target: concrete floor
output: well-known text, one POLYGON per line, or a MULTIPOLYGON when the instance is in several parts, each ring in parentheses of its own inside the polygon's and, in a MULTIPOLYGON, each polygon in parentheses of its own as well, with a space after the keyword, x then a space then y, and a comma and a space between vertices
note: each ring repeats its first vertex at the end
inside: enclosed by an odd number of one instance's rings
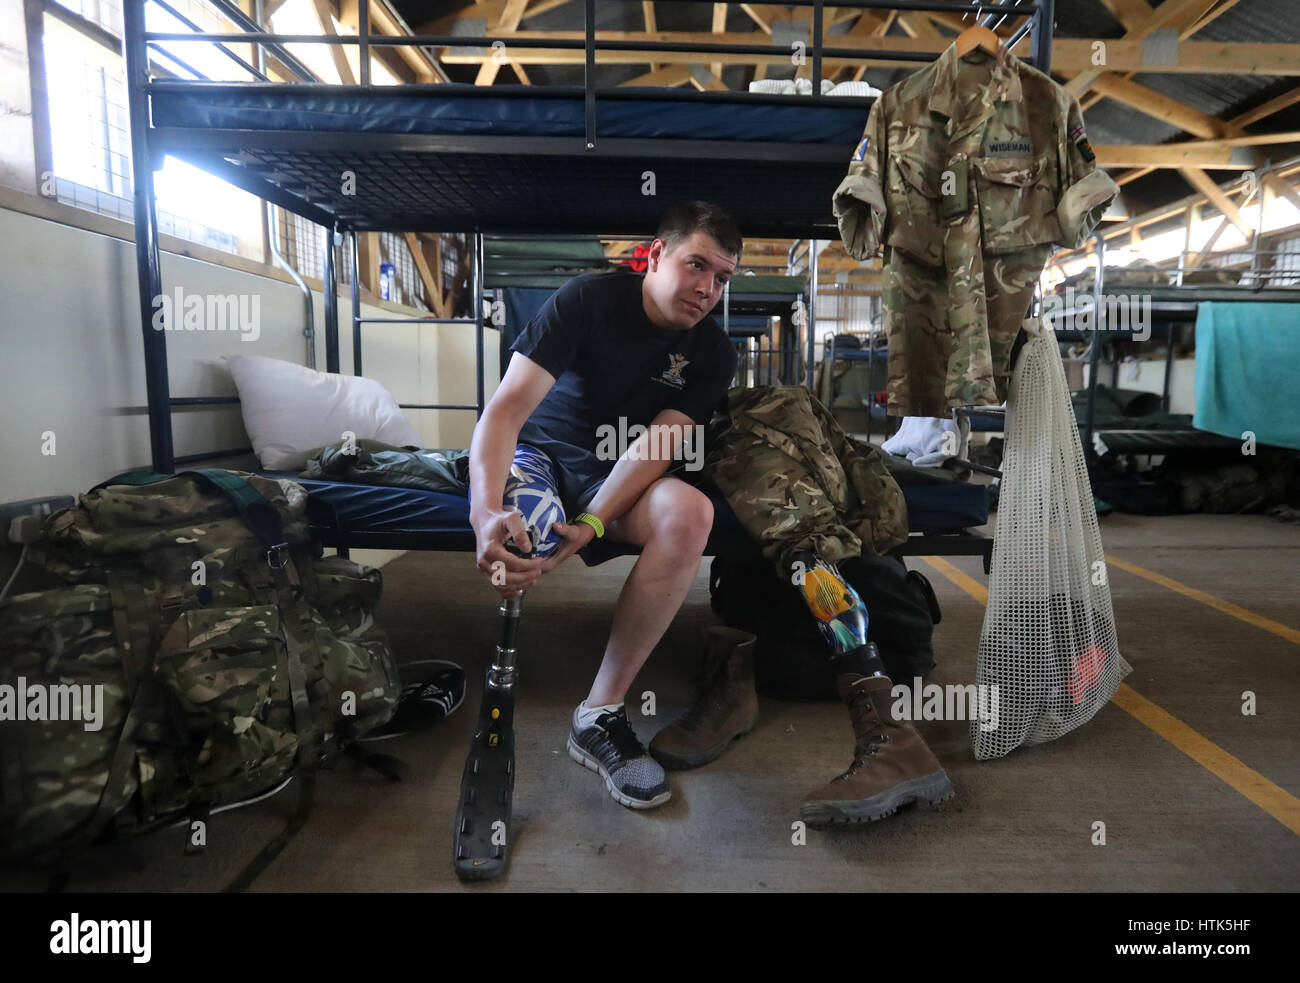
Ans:
MULTIPOLYGON (((569 760, 564 747, 571 708, 585 693, 601 655, 612 608, 632 558, 588 570, 573 560, 528 594, 522 626, 512 860, 505 879, 467 888, 454 878, 450 860, 452 817, 478 693, 440 729, 378 745, 410 764, 408 781, 394 786, 347 764, 324 776, 310 822, 253 887, 259 891, 556 891, 583 890, 755 891, 1296 891, 1300 886, 1300 747, 1297 737, 1300 526, 1262 517, 1137 517, 1116 514, 1101 521, 1108 554, 1286 626, 1279 635, 1112 564, 1111 579, 1122 653, 1134 667, 1126 686, 1192 730, 1176 737, 1200 762, 1156 732, 1163 715, 1107 705, 1089 725, 1056 742, 983 764, 972 760, 965 722, 924 723, 921 730, 947 769, 959 794, 941 811, 905 812, 870 826, 807 834, 807 845, 793 845, 791 826, 805 792, 824 783, 849 764, 852 738, 845 711, 836 704, 792 704, 764 699, 759 727, 722 759, 697 772, 671 773, 674 800, 658 810, 635 813, 614 803, 597 777, 569 760), (1243 787, 1253 782, 1265 809, 1207 768, 1209 764, 1243 787), (1240 712, 1245 689, 1257 694, 1257 716, 1240 712), (1106 846, 1091 845, 1096 821, 1105 822, 1106 846)), ((401 660, 440 657, 460 661, 476 682, 497 637, 496 605, 468 554, 408 554, 386 567, 382 618, 401 660)), ((279 831, 295 800, 289 790, 271 800, 213 818, 206 854, 182 858, 183 832, 175 829, 136 842, 131 857, 116 849, 92 853, 73 878, 72 890, 214 890, 279 831)), ((707 559, 691 595, 635 685, 629 709, 644 741, 688 703, 699 628, 715 621, 707 602, 707 559), (658 696, 658 717, 639 716, 640 695, 650 689, 658 696)), ((983 609, 979 601, 924 561, 913 561, 933 582, 945 615, 935 631, 936 682, 972 682, 983 609)), ((977 560, 957 558, 952 565, 986 585, 977 560)))

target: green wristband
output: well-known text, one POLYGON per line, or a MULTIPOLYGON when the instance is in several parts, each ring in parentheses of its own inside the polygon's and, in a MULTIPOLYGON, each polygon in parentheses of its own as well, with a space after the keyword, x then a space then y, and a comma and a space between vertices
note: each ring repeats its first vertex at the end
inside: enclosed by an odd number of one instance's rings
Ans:
POLYGON ((604 525, 601 520, 590 513, 584 512, 575 517, 574 522, 588 524, 593 530, 597 538, 603 538, 605 531, 604 525))

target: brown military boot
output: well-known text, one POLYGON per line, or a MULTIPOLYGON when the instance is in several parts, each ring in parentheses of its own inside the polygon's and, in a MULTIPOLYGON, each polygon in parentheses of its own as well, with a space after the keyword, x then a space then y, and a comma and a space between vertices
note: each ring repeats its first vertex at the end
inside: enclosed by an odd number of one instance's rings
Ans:
POLYGON ((650 753, 665 769, 696 769, 720 757, 732 743, 751 730, 757 722, 758 702, 754 677, 754 654, 757 638, 751 633, 720 626, 710 626, 704 629, 706 657, 695 702, 679 719, 656 734, 650 745, 650 753))
POLYGON ((874 821, 891 815, 900 807, 917 801, 931 805, 952 798, 954 793, 947 774, 912 724, 893 717, 892 683, 888 677, 844 673, 837 676, 837 687, 849 710, 855 735, 854 761, 845 773, 808 795, 800 810, 801 818, 811 826, 874 821))

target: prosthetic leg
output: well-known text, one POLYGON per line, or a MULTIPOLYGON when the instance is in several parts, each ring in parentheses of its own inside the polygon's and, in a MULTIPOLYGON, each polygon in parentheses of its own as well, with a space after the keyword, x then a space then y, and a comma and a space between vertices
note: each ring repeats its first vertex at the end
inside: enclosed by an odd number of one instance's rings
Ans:
POLYGON ((788 565, 792 579, 817 623, 830 650, 832 665, 837 673, 850 668, 864 675, 885 675, 885 669, 874 646, 869 646, 867 635, 869 619, 867 610, 856 592, 843 578, 834 564, 823 559, 814 551, 800 551, 790 555, 788 565))
MULTIPOLYGON (((507 862, 515 764, 513 723, 516 675, 516 640, 524 593, 500 600, 501 638, 485 677, 479 714, 464 768, 455 827, 453 861, 457 875, 463 882, 493 879, 503 872, 507 862)), ((504 502, 521 515, 533 551, 525 555, 508 541, 504 548, 525 560, 552 555, 563 542, 553 526, 565 518, 558 495, 554 466, 545 453, 527 445, 517 446, 503 494, 504 502)))
POLYGON ((494 659, 486 673, 478 718, 463 772, 454 841, 454 866, 460 880, 473 881, 492 879, 500 875, 506 866, 514 776, 514 729, 516 636, 523 600, 523 593, 516 597, 501 599, 501 641, 496 647, 494 659))
POLYGON ((811 551, 790 556, 795 582, 828 643, 838 691, 849 712, 855 735, 854 759, 847 771, 806 797, 799 816, 811 826, 874 821, 893 814, 900 807, 918 802, 933 805, 951 798, 954 794, 947 774, 911 723, 894 716, 892 684, 874 643, 867 642, 868 613, 856 591, 841 576, 836 566, 811 551))

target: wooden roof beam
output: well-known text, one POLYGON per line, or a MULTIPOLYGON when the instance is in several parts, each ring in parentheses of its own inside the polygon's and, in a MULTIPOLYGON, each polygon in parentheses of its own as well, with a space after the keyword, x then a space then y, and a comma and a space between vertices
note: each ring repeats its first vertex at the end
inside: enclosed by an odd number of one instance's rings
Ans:
MULTIPOLYGON (((1185 213, 1188 209, 1200 206, 1206 201, 1200 193, 1194 193, 1178 201, 1152 209, 1105 232, 1107 240, 1130 233, 1134 230, 1171 220, 1185 213)), ((1300 158, 1294 158, 1264 177, 1264 182, 1271 185, 1275 192, 1290 198, 1282 189, 1286 187, 1286 179, 1300 174, 1300 158)), ((1053 255, 1052 262, 1058 264, 1088 253, 1092 246, 1077 249, 1063 250, 1053 255)), ((1227 195, 1238 194, 1245 186, 1245 179, 1240 179, 1221 189, 1227 195)), ((1290 235, 1290 229, 1276 229, 1265 232, 1265 238, 1290 235)), ((1300 208, 1300 195, 1293 190, 1290 194, 1295 195, 1297 208, 1300 208)))
MULTIPOLYGON (((507 0, 505 7, 495 25, 491 25, 498 31, 515 31, 524 17, 530 0, 507 0)), ((494 83, 502 63, 494 48, 493 56, 481 63, 479 72, 474 83, 479 86, 489 86, 494 83)), ((512 66, 518 71, 518 62, 512 62, 512 66)))
POLYGON ((1191 186, 1205 196, 1207 200, 1236 225, 1241 232, 1249 239, 1254 235, 1255 230, 1246 220, 1239 209, 1222 190, 1204 171, 1193 168, 1179 168, 1180 173, 1191 186))
MULTIPOLYGON (((1213 20, 1236 4, 1239 0, 1224 0, 1219 6, 1208 12, 1198 15, 1192 7, 1174 17, 1168 26, 1178 29, 1180 41, 1185 40, 1193 35, 1213 20)), ((1090 93, 1081 102, 1082 108, 1086 110, 1100 101, 1103 96, 1097 93, 1090 93)), ((1124 78, 1131 80, 1138 72, 1131 71, 1124 73, 1124 78)), ((1146 0, 1134 0, 1144 6, 1149 13, 1150 7, 1146 5, 1146 0)), ((1132 30, 1134 25, 1124 22, 1126 29, 1132 30)), ((1133 6, 1133 11, 1138 11, 1137 6, 1133 6)))
POLYGON ((741 9, 758 27, 761 31, 769 35, 771 34, 771 21, 776 20, 792 19, 790 10, 783 6, 763 4, 741 3, 741 9))
MULTIPOLYGON (((442 81, 443 77, 440 66, 421 48, 414 46, 386 46, 372 45, 370 49, 372 57, 379 59, 396 75, 405 81, 434 82, 442 81), (405 64, 405 71, 399 66, 399 62, 405 64)), ((371 0, 369 7, 369 20, 371 33, 394 37, 409 36, 410 33, 384 0, 371 0)), ((359 22, 357 0, 341 0, 339 21, 355 31, 359 22)))
POLYGON ((441 269, 436 278, 424 253, 422 240, 413 233, 405 233, 404 239, 425 289, 432 310, 438 317, 446 317, 444 296, 441 286, 441 269))
POLYGON ((1187 142, 1182 144, 1156 145, 1094 145, 1098 166, 1105 168, 1123 167, 1128 168, 1173 168, 1194 167, 1205 169, 1247 170, 1251 168, 1251 163, 1233 163, 1231 149, 1204 145, 1209 142, 1187 142))
MULTIPOLYGON (((396 77, 405 83, 428 81, 431 73, 423 72, 417 73, 399 53, 397 48, 377 45, 369 48, 371 57, 380 62, 396 77)), ((359 0, 340 0, 338 21, 351 33, 359 33, 359 0)), ((371 33, 388 33, 379 29, 373 21, 374 12, 378 8, 373 4, 370 9, 372 18, 371 33)))
MULTIPOLYGON (((462 20, 475 19, 484 19, 489 30, 501 20, 509 0, 477 0, 476 3, 449 14, 425 21, 413 27, 413 33, 419 35, 446 35, 451 33, 454 24, 462 20)), ((534 0, 529 6, 526 17, 535 17, 570 2, 570 0, 534 0)))
POLYGON ((1138 29, 1150 15, 1152 8, 1145 0, 1101 0, 1102 5, 1108 9, 1128 32, 1138 29))
MULTIPOLYGON (((1152 11, 1137 25, 1129 29, 1122 40, 1131 42, 1140 41, 1161 28, 1167 26, 1174 19, 1195 12, 1198 16, 1205 13, 1218 0, 1165 0, 1159 7, 1152 11)), ((1107 67, 1086 69, 1068 82, 1066 88, 1073 94, 1077 96, 1086 91, 1104 72, 1113 70, 1107 58, 1107 67)), ((1110 46, 1109 42, 1103 50, 1108 50, 1110 46)), ((1053 64, 1057 64, 1054 57, 1053 64)))
POLYGON ((1297 87, 1265 103, 1234 118, 1231 122, 1235 125, 1241 127, 1252 125, 1293 105, 1300 101, 1300 87, 1297 87))
MULTIPOLYGON (((727 4, 714 2, 712 13, 712 33, 717 34, 722 34, 726 32, 727 4)), ((711 72, 715 79, 721 79, 723 67, 719 61, 711 64, 711 72)))
MULTIPOLYGON (((356 84, 356 80, 341 44, 330 44, 326 46, 342 84, 356 84)), ((315 14, 323 36, 339 36, 333 25, 333 10, 327 0, 312 0, 315 14)))
POLYGON ((641 87, 652 86, 673 87, 689 84, 692 78, 689 67, 685 65, 670 65, 661 67, 652 71, 620 83, 624 87, 641 87))
MULTIPOLYGON (((1109 70, 1172 73, 1300 76, 1300 45, 1279 43, 1232 43, 1188 42, 1180 46, 1179 61, 1175 65, 1143 66, 1141 41, 1111 41, 1106 41, 1109 70)), ((705 52, 608 52, 600 53, 601 64, 658 62, 688 64, 704 58, 726 64, 755 64, 772 60, 768 55, 713 54, 705 52)), ((755 32, 729 32, 717 35, 705 32, 598 31, 597 37, 604 40, 635 41, 687 41, 702 44, 753 44, 755 32)), ((1056 39, 1053 43, 1053 66, 1064 74, 1082 72, 1091 66, 1092 39, 1056 39)), ((585 54, 580 50, 540 49, 518 49, 507 53, 507 59, 527 64, 583 64, 585 54)), ((952 39, 934 36, 889 38, 889 47, 896 52, 918 54, 917 65, 946 50, 952 39)), ((489 28, 487 36, 508 42, 512 39, 583 40, 583 31, 502 31, 489 28)), ((850 33, 827 38, 829 46, 868 51, 880 46, 878 38, 850 33)), ((475 64, 492 58, 491 54, 445 56, 445 63, 475 64)), ((868 59, 826 58, 827 65, 877 64, 868 59)), ((895 68, 907 62, 889 61, 879 65, 895 68)))
POLYGON ((1265 176, 1264 183, 1271 188, 1277 194, 1285 198, 1300 211, 1300 196, 1295 189, 1276 173, 1270 173, 1265 176))
POLYGON ((1242 134, 1242 128, 1230 122, 1226 122, 1140 84, 1116 75, 1102 75, 1093 82, 1093 89, 1100 94, 1199 137, 1210 139, 1242 134))
POLYGON ((729 91, 719 77, 709 72, 701 65, 697 65, 690 68, 698 68, 705 78, 700 78, 696 71, 689 71, 688 82, 700 91, 729 91))
POLYGON ((1181 34, 1182 39, 1188 37, 1200 30, 1236 5, 1241 0, 1221 0, 1218 6, 1196 18, 1184 28, 1181 34))
MULTIPOLYGON (((642 0, 642 7, 644 26, 647 33, 653 33, 657 31, 656 13, 653 0, 642 0)), ((651 62, 649 66, 651 74, 657 71, 659 67, 657 63, 651 62)))
MULTIPOLYGON (((1243 134, 1244 128, 1270 116, 1300 101, 1300 86, 1227 121, 1227 126, 1243 134)), ((1155 170, 1152 166, 1129 171, 1116 177, 1115 182, 1121 186, 1145 176, 1155 170)))

